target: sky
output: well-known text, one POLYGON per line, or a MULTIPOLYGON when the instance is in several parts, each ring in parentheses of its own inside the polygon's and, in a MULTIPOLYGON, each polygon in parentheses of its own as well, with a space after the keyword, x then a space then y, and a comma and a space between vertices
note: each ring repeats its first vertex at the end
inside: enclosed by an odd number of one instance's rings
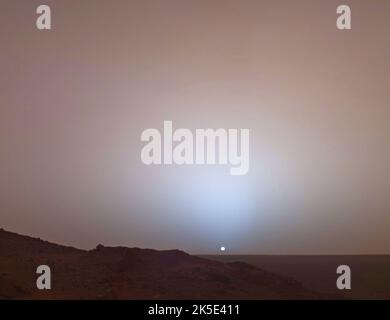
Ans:
POLYGON ((221 246, 226 248, 225 254, 357 254, 390 253, 390 36, 390 4, 388 0, 311 1, 213 0, 101 0, 45 1, 52 9, 52 30, 40 31, 35 27, 36 9, 42 1, 0 0, 0 228, 90 250, 98 244, 163 249, 177 248, 192 253, 218 253, 221 246), (250 130, 250 169, 246 176, 230 176, 227 167, 218 165, 147 166, 141 162, 141 133, 148 128, 163 129, 164 120, 172 120, 174 128, 246 128, 250 130), (336 28, 336 7, 346 3, 352 8, 352 30, 341 31, 336 28))

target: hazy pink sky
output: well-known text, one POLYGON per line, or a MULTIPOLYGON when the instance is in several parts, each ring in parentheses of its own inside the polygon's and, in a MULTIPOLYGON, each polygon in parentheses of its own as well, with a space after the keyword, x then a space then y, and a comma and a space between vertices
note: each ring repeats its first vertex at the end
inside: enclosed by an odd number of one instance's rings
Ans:
POLYGON ((52 7, 52 31, 38 31, 35 26, 36 8, 42 1, 2 0, 0 16, 0 227, 77 247, 90 248, 98 244, 149 247, 162 249, 177 248, 194 253, 214 253, 223 245, 232 253, 390 253, 390 36, 390 4, 388 0, 365 1, 302 0, 296 1, 166 0, 112 1, 104 0, 44 1, 52 7), (250 172, 245 176, 232 177, 225 166, 145 166, 140 159, 142 131, 147 128, 162 128, 163 120, 172 120, 175 128, 249 128, 251 132, 250 172), (336 27, 336 7, 344 2, 352 7, 352 31, 339 31, 336 27))

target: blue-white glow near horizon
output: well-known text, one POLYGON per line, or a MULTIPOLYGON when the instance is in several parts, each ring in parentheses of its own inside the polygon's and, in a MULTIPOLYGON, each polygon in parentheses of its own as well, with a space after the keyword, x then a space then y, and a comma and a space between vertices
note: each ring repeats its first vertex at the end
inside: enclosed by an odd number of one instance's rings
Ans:
POLYGON ((255 211, 255 199, 253 192, 245 179, 229 176, 222 177, 220 176, 211 175, 192 179, 191 184, 186 184, 186 188, 181 191, 181 196, 183 201, 189 209, 191 215, 190 219, 196 229, 200 230, 209 238, 220 241, 221 245, 228 245, 233 238, 244 236, 247 229, 250 225, 255 211))

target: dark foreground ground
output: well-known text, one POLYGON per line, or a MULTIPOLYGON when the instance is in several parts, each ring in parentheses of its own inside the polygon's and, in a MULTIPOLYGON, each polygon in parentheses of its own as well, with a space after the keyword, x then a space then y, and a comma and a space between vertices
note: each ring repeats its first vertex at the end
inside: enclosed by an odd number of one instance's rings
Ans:
POLYGON ((302 283, 305 287, 318 292, 334 294, 342 294, 345 298, 368 299, 390 299, 390 255, 357 255, 319 256, 312 255, 308 256, 295 256, 287 255, 283 256, 261 255, 219 255, 217 256, 203 256, 209 259, 226 262, 241 261, 258 267, 264 270, 293 278, 302 283), (352 287, 350 291, 339 291, 336 287, 336 270, 338 265, 347 265, 351 268, 352 276, 352 287))
POLYGON ((242 262, 232 262, 226 263, 190 255, 178 250, 159 251, 150 249, 99 246, 89 251, 54 244, 42 240, 5 231, 0 229, 0 299, 327 299, 328 295, 318 293, 306 288, 293 278, 279 275, 242 262), (51 268, 52 290, 38 290, 36 286, 36 270, 39 265, 47 265, 51 268))
POLYGON ((149 249, 98 246, 91 250, 82 250, 55 244, 39 239, 17 234, 0 229, 0 299, 316 299, 343 298, 335 287, 337 265, 348 264, 352 270, 352 291, 343 294, 347 298, 390 298, 390 256, 385 256, 256 256, 215 256, 197 257, 178 250, 160 251, 149 249), (36 283, 37 277, 36 270, 39 265, 48 265, 51 270, 52 290, 37 290, 36 283))

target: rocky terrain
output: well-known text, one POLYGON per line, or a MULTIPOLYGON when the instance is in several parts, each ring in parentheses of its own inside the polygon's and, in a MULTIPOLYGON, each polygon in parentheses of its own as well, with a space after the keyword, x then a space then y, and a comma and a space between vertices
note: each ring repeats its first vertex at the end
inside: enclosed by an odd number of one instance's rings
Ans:
POLYGON ((0 299, 7 299, 275 299, 305 299, 314 299, 327 297, 306 289, 298 282, 291 278, 264 271, 249 264, 238 262, 224 263, 194 256, 178 250, 161 251, 146 249, 119 247, 107 247, 100 245, 89 251, 57 245, 38 239, 12 233, 0 229, 0 299), (36 285, 36 267, 43 264, 50 266, 52 275, 52 290, 37 290, 36 285))

